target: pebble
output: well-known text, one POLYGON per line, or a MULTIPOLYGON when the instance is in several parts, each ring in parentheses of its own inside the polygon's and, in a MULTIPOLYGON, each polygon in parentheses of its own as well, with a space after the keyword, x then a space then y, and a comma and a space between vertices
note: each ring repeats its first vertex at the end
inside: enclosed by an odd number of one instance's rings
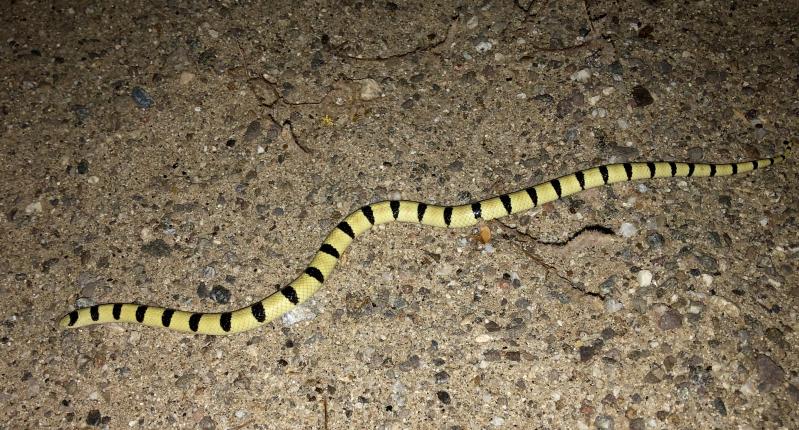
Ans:
POLYGON ((361 81, 361 88, 359 96, 360 96, 361 100, 368 101, 373 100, 380 97, 381 92, 381 88, 379 84, 373 79, 365 79, 361 81))
POLYGON ((138 107, 145 109, 150 108, 154 103, 153 99, 149 95, 145 90, 140 87, 134 87, 131 93, 131 96, 138 107))
POLYGON ((36 201, 27 205, 25 209, 25 213, 29 215, 35 213, 41 213, 43 209, 42 203, 40 201, 36 201))
POLYGON ((493 48, 493 44, 490 42, 484 41, 479 43, 475 46, 475 50, 480 53, 484 53, 489 51, 493 48))
POLYGON ((198 425, 198 427, 202 430, 215 430, 216 428, 216 422, 209 416, 204 416, 200 421, 198 425))
POLYGON ((660 233, 654 232, 647 235, 647 241, 651 248, 658 249, 662 248, 665 239, 660 233))
POLYGON ((493 426, 498 427, 502 426, 503 425, 505 421, 503 418, 496 416, 492 418, 491 423, 493 426))
POLYGON ((88 172, 89 168, 89 164, 87 160, 83 159, 82 159, 78 162, 77 166, 77 170, 79 174, 85 174, 88 172))
POLYGON ((228 289, 220 285, 215 285, 211 290, 209 294, 209 298, 210 298, 215 302, 221 304, 228 304, 230 300, 231 293, 228 289))
POLYGON ((188 72, 183 71, 185 72, 180 73, 179 78, 179 82, 181 85, 185 85, 193 81, 195 77, 196 76, 192 73, 188 72))
POLYGON ((474 338, 475 342, 480 343, 485 343, 489 342, 493 340, 493 337, 487 334, 481 334, 474 338))
POLYGON ((448 392, 443 390, 442 391, 438 391, 436 394, 438 399, 444 404, 450 404, 451 402, 451 398, 448 392))
POLYGON ((637 234, 637 229, 633 224, 625 222, 626 223, 622 223, 618 231, 618 233, 622 235, 623 237, 628 238, 632 237, 637 234))
POLYGON ((678 328, 682 326, 682 315, 677 311, 673 309, 669 309, 662 314, 658 321, 658 326, 661 330, 665 331, 672 330, 678 328))
POLYGON ((169 256, 171 253, 171 248, 161 239, 157 239, 142 245, 141 250, 145 253, 152 256, 156 257, 160 257, 169 256))
POLYGON ((102 418, 100 411, 96 409, 92 409, 88 414, 86 420, 86 424, 90 425, 91 426, 99 426, 101 422, 101 418, 102 418))
POLYGON ((589 81, 591 77, 591 71, 586 68, 573 73, 570 76, 570 80, 578 82, 585 83, 589 81))
POLYGON ((761 392, 769 392, 781 386, 786 376, 785 372, 770 356, 763 354, 758 354, 756 360, 756 364, 758 372, 758 380, 757 389, 761 392))
POLYGON ((471 30, 475 29, 478 25, 479 21, 477 16, 472 16, 467 22, 466 24, 467 28, 471 30))
POLYGON ((90 176, 87 180, 88 183, 91 184, 95 184, 99 183, 99 177, 95 176, 90 176))
POLYGON ((291 326, 300 322, 308 320, 312 320, 316 317, 316 313, 315 313, 307 306, 298 306, 293 309, 282 316, 282 321, 285 326, 291 326))
POLYGON ((605 299, 604 304, 606 311, 610 314, 617 312, 622 309, 624 307, 622 303, 612 298, 609 298, 605 299))
POLYGON ((647 287, 652 284, 653 274, 648 270, 640 270, 636 275, 638 283, 640 287, 647 287))
POLYGON ((636 107, 644 107, 653 104, 654 100, 651 94, 648 89, 640 85, 638 85, 632 88, 632 95, 634 103, 636 107))
POLYGON ((614 430, 614 420, 611 416, 605 415, 600 415, 595 418, 594 424, 597 429, 604 430, 614 430))
POLYGON ((245 142, 251 142, 261 136, 262 126, 259 120, 254 120, 249 123, 245 132, 242 139, 245 142))

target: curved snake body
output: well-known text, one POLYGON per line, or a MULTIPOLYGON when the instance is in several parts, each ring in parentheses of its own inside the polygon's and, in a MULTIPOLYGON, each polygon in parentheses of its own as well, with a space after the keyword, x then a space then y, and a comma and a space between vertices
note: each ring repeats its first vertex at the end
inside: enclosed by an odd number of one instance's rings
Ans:
POLYGON ((584 190, 618 182, 667 177, 708 177, 734 175, 762 168, 785 160, 786 154, 775 157, 736 163, 716 164, 677 162, 635 162, 611 164, 594 167, 556 178, 525 189, 459 206, 442 206, 402 200, 382 201, 367 205, 351 213, 329 233, 303 273, 286 286, 265 298, 250 305, 234 311, 215 313, 197 313, 161 307, 129 303, 103 304, 74 310, 60 319, 60 326, 73 328, 96 324, 125 322, 165 328, 183 332, 213 335, 227 335, 250 330, 265 324, 289 311, 312 296, 330 276, 343 253, 355 238, 377 225, 397 221, 449 228, 473 227, 481 220, 490 220, 518 213, 584 190))

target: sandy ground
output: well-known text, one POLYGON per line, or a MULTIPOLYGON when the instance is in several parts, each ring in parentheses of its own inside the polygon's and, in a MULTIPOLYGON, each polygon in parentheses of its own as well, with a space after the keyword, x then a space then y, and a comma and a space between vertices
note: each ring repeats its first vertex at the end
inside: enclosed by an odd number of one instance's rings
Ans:
POLYGON ((475 232, 393 224, 359 237, 323 290, 297 311, 254 332, 218 339, 126 325, 60 331, 55 320, 77 306, 125 300, 205 311, 237 308, 267 295, 301 271, 325 235, 347 212, 364 204, 393 197, 459 205, 600 163, 651 160, 732 161, 773 155, 799 134, 799 5, 794 2, 554 2, 397 3, 368 1, 262 5, 246 2, 136 2, 126 6, 85 2, 3 2, 0 6, 0 143, 1 147, 0 364, 0 428, 425 429, 583 428, 588 429, 797 428, 799 422, 798 168, 795 161, 734 178, 662 180, 595 189, 528 213, 485 224, 492 237, 486 245, 475 239, 475 232))

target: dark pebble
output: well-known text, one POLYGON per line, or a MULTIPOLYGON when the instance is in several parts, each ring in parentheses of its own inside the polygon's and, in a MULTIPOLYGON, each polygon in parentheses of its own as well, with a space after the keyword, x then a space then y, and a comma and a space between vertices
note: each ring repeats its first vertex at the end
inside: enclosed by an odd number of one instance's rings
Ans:
POLYGON ((406 100, 406 101, 402 103, 401 107, 405 109, 409 109, 413 107, 415 104, 415 103, 414 99, 410 98, 406 100))
POLYGON ((157 257, 162 257, 171 255, 171 248, 161 239, 156 239, 146 244, 141 247, 142 251, 149 255, 157 257))
POLYGON ((250 142, 254 140, 260 136, 262 128, 261 123, 257 120, 253 120, 248 126, 244 134, 243 139, 244 142, 250 142))
POLYGON ((140 87, 134 87, 131 93, 131 96, 136 104, 138 106, 144 109, 150 108, 154 102, 153 100, 145 90, 140 87))
POLYGON ((441 390, 443 391, 438 391, 436 395, 439 400, 440 401, 445 404, 450 404, 451 402, 451 398, 448 392, 441 390))
POLYGON ((713 404, 714 408, 718 411, 721 416, 726 416, 727 414, 727 410, 725 404, 721 398, 717 397, 713 402, 713 404))
POLYGON ((623 67, 621 63, 617 60, 608 65, 608 70, 611 74, 616 75, 622 75, 623 73, 623 67))
POLYGON ((602 339, 597 339, 590 345, 585 345, 580 347, 578 351, 581 362, 586 362, 590 360, 603 348, 604 342, 602 339))
POLYGON ((549 94, 543 94, 537 95, 532 99, 538 102, 540 102, 548 106, 553 104, 554 102, 554 97, 549 94))
POLYGON ((417 369, 420 367, 421 363, 419 356, 414 354, 415 355, 410 356, 407 360, 399 365, 400 370, 404 371, 408 371, 412 369, 417 369))
POLYGON ((653 104, 654 100, 647 88, 640 85, 636 85, 638 86, 633 87, 632 92, 633 99, 636 107, 644 107, 653 104))
POLYGON ((224 287, 220 285, 215 285, 211 290, 209 294, 209 298, 210 298, 215 302, 221 304, 228 304, 230 300, 231 295, 229 290, 224 287))
POLYGON ((673 66, 668 62, 664 60, 657 62, 656 66, 658 70, 661 74, 668 74, 672 72, 673 68, 673 66))
POLYGON ((99 426, 102 417, 100 411, 96 409, 92 409, 88 414, 86 419, 86 423, 91 426, 99 426))
POLYGON ((85 174, 88 172, 89 168, 89 164, 87 160, 83 159, 81 160, 80 160, 77 166, 77 170, 79 174, 85 174))
POLYGON ((663 245, 664 241, 664 237, 660 234, 656 232, 652 233, 647 236, 647 241, 651 248, 656 249, 660 249, 663 245))
POLYGON ((207 286, 204 282, 200 282, 197 288, 197 293, 198 297, 203 298, 204 298, 208 297, 209 293, 207 286))
POLYGON ((659 318, 658 323, 658 327, 662 330, 666 331, 678 328, 682 326, 682 315, 677 311, 673 309, 669 309, 659 318))
POLYGON ((637 418, 630 420, 629 426, 630 430, 645 430, 646 428, 646 424, 643 418, 639 417, 637 418))
POLYGON ((81 105, 72 105, 71 109, 75 115, 78 122, 83 122, 90 117, 91 112, 90 109, 85 106, 81 105))
POLYGON ((760 392, 769 392, 781 386, 785 378, 785 372, 778 364, 774 362, 772 358, 763 354, 759 354, 756 359, 756 364, 758 371, 759 378, 757 387, 760 392))
POLYGON ((435 381, 437 384, 441 384, 446 383, 449 379, 449 374, 445 371, 440 371, 435 374, 435 381))

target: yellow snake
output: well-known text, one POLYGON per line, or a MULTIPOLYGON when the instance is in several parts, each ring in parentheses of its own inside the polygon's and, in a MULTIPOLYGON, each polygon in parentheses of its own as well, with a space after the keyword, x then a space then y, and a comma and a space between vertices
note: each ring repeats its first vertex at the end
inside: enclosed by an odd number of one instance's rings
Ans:
POLYGON ((160 307, 129 303, 103 304, 74 310, 60 319, 59 326, 73 328, 96 324, 126 322, 166 328, 183 332, 213 335, 226 335, 247 331, 265 324, 291 310, 311 297, 330 276, 343 253, 355 238, 377 225, 396 221, 423 224, 437 227, 460 228, 474 226, 481 220, 490 220, 518 213, 584 190, 618 182, 667 177, 709 177, 733 175, 751 171, 784 161, 788 155, 788 151, 775 157, 735 163, 716 164, 681 162, 630 162, 597 166, 563 176, 514 192, 459 206, 442 206, 413 201, 395 200, 372 203, 352 212, 329 233, 305 270, 288 285, 265 298, 241 309, 218 313, 198 313, 160 307))

